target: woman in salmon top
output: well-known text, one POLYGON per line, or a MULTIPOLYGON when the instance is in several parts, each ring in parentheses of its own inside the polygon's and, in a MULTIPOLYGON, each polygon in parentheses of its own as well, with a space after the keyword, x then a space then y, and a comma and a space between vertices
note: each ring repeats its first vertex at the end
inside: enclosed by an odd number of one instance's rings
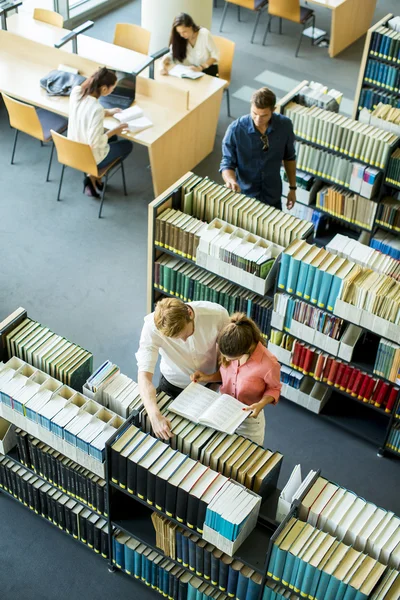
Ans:
POLYGON ((265 433, 265 426, 264 407, 278 402, 281 388, 280 377, 280 366, 274 355, 264 346, 262 335, 256 324, 243 313, 235 313, 219 335, 217 341, 221 357, 220 369, 210 376, 197 370, 192 376, 192 381, 203 383, 223 381, 219 392, 229 394, 248 406, 245 410, 252 411, 251 416, 238 428, 237 433, 250 439, 258 444, 263 445, 265 433))

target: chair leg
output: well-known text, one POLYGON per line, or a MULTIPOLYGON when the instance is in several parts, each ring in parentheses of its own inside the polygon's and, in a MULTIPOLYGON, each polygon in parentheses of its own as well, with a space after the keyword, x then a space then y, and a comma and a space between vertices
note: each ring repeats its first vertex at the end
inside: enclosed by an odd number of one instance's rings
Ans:
POLYGON ((301 45, 303 36, 303 32, 305 28, 305 24, 304 24, 301 32, 298 44, 295 55, 296 59, 298 57, 298 53, 301 45))
POLYGON ((279 21, 279 34, 282 35, 282 19, 280 16, 279 21))
POLYGON ((126 183, 124 167, 124 163, 125 162, 121 161, 121 167, 122 179, 123 183, 124 195, 127 196, 127 192, 126 183))
POLYGON ((20 130, 16 130, 15 133, 14 143, 12 153, 11 161, 11 165, 15 164, 14 163, 14 159, 16 147, 19 131, 20 130))
POLYGON ((108 173, 105 177, 105 179, 103 189, 101 193, 101 201, 98 218, 101 218, 103 204, 104 202, 105 193, 107 185, 108 179, 108 173))
POLYGON ((47 183, 49 180, 50 174, 52 162, 54 150, 54 142, 52 142, 52 144, 50 156, 48 168, 46 180, 47 183))
POLYGON ((262 11, 260 9, 257 13, 257 15, 254 28, 253 31, 251 39, 251 43, 255 42, 254 41, 255 36, 256 32, 259 22, 261 15, 261 14, 262 11))
POLYGON ((62 169, 61 174, 59 186, 57 198, 57 201, 60 201, 60 197, 62 185, 65 168, 65 165, 62 165, 62 169))
POLYGON ((40 144, 42 148, 43 146, 43 141, 40 140, 40 144))
POLYGON ((269 19, 265 32, 262 43, 263 47, 265 44, 268 32, 269 31, 271 30, 271 26, 272 18, 274 17, 270 16, 269 19))
POLYGON ((241 16, 240 7, 239 4, 237 8, 238 10, 238 22, 241 22, 241 16))
POLYGON ((232 118, 231 112, 230 109, 230 95, 229 88, 226 88, 226 92, 227 104, 227 111, 228 117, 232 118))
POLYGON ((314 38, 315 22, 315 15, 313 15, 312 18, 312 32, 311 45, 314 45, 314 38))
POLYGON ((225 19, 229 4, 228 2, 225 2, 225 6, 224 7, 221 21, 219 31, 222 32, 222 29, 225 19))

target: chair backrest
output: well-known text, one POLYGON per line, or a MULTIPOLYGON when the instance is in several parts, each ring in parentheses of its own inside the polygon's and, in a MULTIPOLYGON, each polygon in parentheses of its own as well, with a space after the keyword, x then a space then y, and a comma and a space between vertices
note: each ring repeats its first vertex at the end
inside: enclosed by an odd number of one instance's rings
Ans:
POLYGON ((135 24, 121 23, 117 23, 115 28, 114 39, 113 43, 131 50, 147 55, 149 51, 151 32, 135 24))
POLYGON ((292 21, 300 23, 300 0, 269 0, 268 7, 268 12, 270 15, 280 17, 292 21))
POLYGON ((46 23, 52 25, 62 28, 64 23, 63 16, 56 12, 46 9, 38 8, 34 8, 33 18, 46 23))
POLYGON ((3 98, 9 117, 10 125, 14 128, 44 142, 43 130, 36 111, 34 107, 14 99, 3 93, 2 94, 3 98))
POLYGON ((228 3, 237 5, 237 6, 251 10, 258 10, 259 8, 267 3, 267 0, 226 0, 228 3))
POLYGON ((216 45, 219 50, 220 54, 220 58, 218 64, 219 70, 219 74, 220 78, 226 80, 229 84, 231 80, 232 65, 234 56, 235 48, 235 43, 232 41, 226 38, 218 36, 213 36, 216 45))
POLYGON ((51 131, 53 139, 56 149, 59 163, 64 165, 97 177, 98 175, 98 168, 90 145, 74 141, 52 130, 51 131))

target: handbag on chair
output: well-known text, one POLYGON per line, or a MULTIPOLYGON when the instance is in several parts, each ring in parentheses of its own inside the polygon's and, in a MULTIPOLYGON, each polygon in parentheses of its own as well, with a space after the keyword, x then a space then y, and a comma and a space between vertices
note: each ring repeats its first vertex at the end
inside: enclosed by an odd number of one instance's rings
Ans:
POLYGON ((51 72, 40 80, 41 87, 46 90, 47 94, 51 96, 69 96, 73 87, 77 86, 84 82, 86 78, 81 75, 61 70, 52 70, 51 72))

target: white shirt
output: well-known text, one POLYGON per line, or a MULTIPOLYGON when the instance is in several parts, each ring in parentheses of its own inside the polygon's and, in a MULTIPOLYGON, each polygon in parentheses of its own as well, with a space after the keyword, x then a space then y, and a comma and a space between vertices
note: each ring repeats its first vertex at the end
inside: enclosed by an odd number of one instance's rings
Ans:
MULTIPOLYGON (((218 62, 220 53, 209 30, 203 27, 201 27, 198 33, 195 45, 193 46, 187 41, 187 54, 185 59, 181 64, 188 66, 199 66, 210 58, 214 58, 218 64, 218 62)), ((170 60, 173 60, 172 53, 172 46, 170 49, 170 60)))
POLYGON ((105 114, 103 108, 97 99, 92 96, 87 96, 81 100, 81 95, 82 91, 81 86, 76 86, 71 90, 68 129, 68 139, 90 145, 93 151, 96 164, 98 164, 107 156, 109 149, 108 137, 104 132, 104 120, 105 114))
POLYGON ((194 310, 194 333, 185 342, 180 339, 166 337, 156 329, 153 312, 145 317, 138 351, 136 355, 138 371, 154 373, 159 352, 161 356, 160 370, 169 383, 184 389, 190 382, 190 375, 197 369, 209 374, 216 372, 217 366, 217 354, 216 341, 219 333, 229 322, 229 315, 225 308, 216 303, 204 301, 187 303, 194 310))

